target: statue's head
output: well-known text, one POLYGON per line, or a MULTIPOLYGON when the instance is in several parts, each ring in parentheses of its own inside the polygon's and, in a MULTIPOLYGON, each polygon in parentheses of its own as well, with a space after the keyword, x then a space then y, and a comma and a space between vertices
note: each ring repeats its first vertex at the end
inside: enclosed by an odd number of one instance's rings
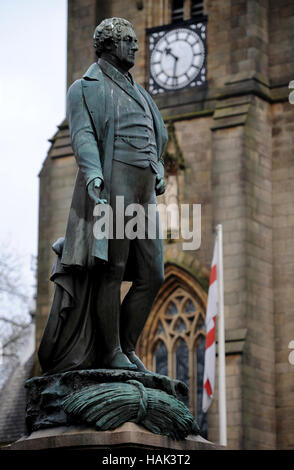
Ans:
POLYGON ((135 61, 135 53, 138 49, 137 38, 132 24, 125 19, 113 17, 115 18, 104 19, 96 28, 94 34, 94 47, 96 50, 96 54, 99 58, 104 52, 113 56, 122 64, 122 66, 128 69, 134 65, 135 61))

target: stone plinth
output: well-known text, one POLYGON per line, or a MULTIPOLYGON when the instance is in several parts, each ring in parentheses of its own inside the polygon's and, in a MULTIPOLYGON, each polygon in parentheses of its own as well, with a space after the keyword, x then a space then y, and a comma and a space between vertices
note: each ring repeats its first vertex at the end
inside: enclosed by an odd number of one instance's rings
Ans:
POLYGON ((4 449, 9 450, 49 450, 53 451, 62 450, 84 450, 91 451, 107 449, 108 450, 118 450, 124 448, 135 448, 145 450, 159 450, 189 451, 200 450, 221 450, 223 448, 208 441, 197 435, 192 435, 180 441, 172 440, 166 436, 154 434, 143 427, 134 423, 128 422, 112 431, 96 431, 91 428, 84 426, 61 426, 37 431, 26 437, 19 440, 4 449))

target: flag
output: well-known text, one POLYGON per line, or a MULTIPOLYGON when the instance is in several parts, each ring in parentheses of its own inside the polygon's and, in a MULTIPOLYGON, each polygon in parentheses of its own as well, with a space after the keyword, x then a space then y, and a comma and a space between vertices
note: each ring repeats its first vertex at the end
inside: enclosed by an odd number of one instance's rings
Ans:
POLYGON ((217 273, 217 236, 215 242, 209 282, 208 298, 206 316, 206 334, 205 357, 204 371, 203 388, 202 409, 206 413, 213 399, 214 392, 215 372, 216 344, 215 334, 216 326, 216 317, 218 305, 218 296, 217 273))

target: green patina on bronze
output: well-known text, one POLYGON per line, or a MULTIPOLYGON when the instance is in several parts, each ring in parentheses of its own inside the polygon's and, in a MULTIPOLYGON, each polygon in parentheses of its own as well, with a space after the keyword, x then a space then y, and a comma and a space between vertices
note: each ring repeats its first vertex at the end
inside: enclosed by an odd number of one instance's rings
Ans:
MULTIPOLYGON (((163 243, 159 234, 154 238, 145 237, 136 239, 95 236, 93 229, 96 222, 94 207, 108 203, 116 214, 116 197, 123 197, 127 205, 139 202, 144 205, 156 203, 156 196, 165 193, 163 158, 176 171, 186 169, 184 158, 177 140, 173 122, 168 125, 170 144, 165 152, 168 136, 160 113, 151 97, 133 78, 129 72, 135 61, 135 53, 138 49, 137 39, 132 25, 121 17, 102 20, 94 32, 94 44, 98 61, 91 65, 83 77, 72 84, 67 95, 67 114, 73 151, 79 168, 75 184, 65 237, 59 238, 52 247, 56 255, 51 278, 55 285, 53 301, 38 353, 44 376, 27 380, 28 396, 26 424, 29 431, 76 423, 94 425, 100 430, 111 430, 128 421, 139 423, 151 431, 177 439, 184 439, 187 435, 199 432, 198 426, 189 410, 178 398, 178 394, 188 394, 184 383, 148 371, 136 354, 136 345, 157 294, 164 280, 163 243), (122 280, 133 281, 132 286, 121 304, 120 289, 122 280)), ((123 229, 128 220, 123 220, 123 229)), ((156 217, 158 225, 159 212, 156 217)))
POLYGON ((106 383, 85 388, 77 392, 73 392, 62 401, 62 406, 66 413, 77 422, 85 424, 95 425, 96 429, 100 431, 112 430, 120 426, 126 422, 133 422, 141 425, 153 433, 158 434, 165 435, 173 439, 181 440, 192 434, 199 434, 199 429, 197 423, 189 410, 183 403, 173 396, 159 389, 145 388, 143 384, 136 380, 129 380, 124 383, 106 383))
MULTIPOLYGON (((131 23, 122 18, 109 18, 102 21, 97 27, 94 34, 94 44, 98 61, 92 64, 82 78, 77 80, 70 86, 67 96, 67 114, 72 146, 78 168, 65 237, 56 242, 53 247, 57 255, 52 273, 51 280, 56 284, 48 322, 45 328, 38 352, 40 364, 43 372, 52 374, 69 370, 107 367, 134 370, 147 370, 135 353, 136 345, 157 294, 164 280, 163 263, 163 242, 158 233, 152 240, 148 235, 131 239, 127 237, 96 236, 94 230, 99 218, 93 209, 102 204, 108 203, 116 216, 116 198, 123 198, 126 206, 136 203, 145 204, 156 204, 156 196, 165 192, 163 156, 168 138, 165 126, 159 111, 151 97, 133 78, 129 71, 133 67, 138 46, 135 32, 131 23), (120 287, 123 280, 133 281, 132 287, 125 298, 120 303, 120 287)), ((124 234, 127 222, 127 216, 121 220, 115 216, 112 226, 120 225, 124 234)), ((156 212, 156 225, 159 226, 159 213, 156 212)))
POLYGON ((112 430, 126 422, 134 422, 143 426, 151 432, 168 436, 174 439, 183 439, 190 434, 199 434, 199 429, 197 423, 189 410, 181 400, 188 394, 188 388, 185 383, 156 373, 108 369, 72 371, 29 379, 26 383, 28 394, 26 425, 30 432, 51 427, 77 424, 95 426, 97 430, 112 430))

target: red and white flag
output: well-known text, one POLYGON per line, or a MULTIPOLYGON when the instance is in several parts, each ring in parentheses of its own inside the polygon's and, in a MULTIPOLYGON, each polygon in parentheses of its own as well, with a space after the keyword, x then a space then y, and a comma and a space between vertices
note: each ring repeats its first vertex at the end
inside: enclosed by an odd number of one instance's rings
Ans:
POLYGON ((217 253, 217 237, 216 237, 211 268, 209 284, 208 297, 206 316, 206 338, 205 361, 204 370, 203 391, 202 408, 205 413, 207 411, 212 401, 214 393, 215 373, 216 343, 216 337, 215 333, 216 329, 216 318, 218 306, 218 298, 217 253))

